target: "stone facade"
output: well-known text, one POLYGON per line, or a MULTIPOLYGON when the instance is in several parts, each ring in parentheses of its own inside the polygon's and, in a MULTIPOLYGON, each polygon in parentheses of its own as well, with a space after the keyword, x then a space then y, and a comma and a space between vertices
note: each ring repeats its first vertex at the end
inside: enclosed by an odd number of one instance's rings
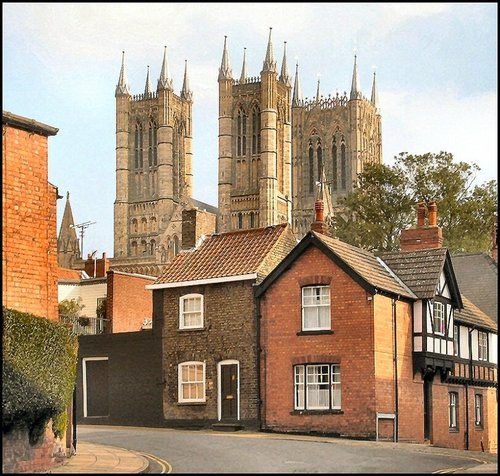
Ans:
POLYGON ((2 151, 3 155, 2 186, 2 300, 5 307, 27 312, 53 320, 58 320, 57 278, 58 280, 56 202, 58 197, 57 188, 48 182, 48 137, 58 133, 56 128, 3 111, 3 134, 2 151))

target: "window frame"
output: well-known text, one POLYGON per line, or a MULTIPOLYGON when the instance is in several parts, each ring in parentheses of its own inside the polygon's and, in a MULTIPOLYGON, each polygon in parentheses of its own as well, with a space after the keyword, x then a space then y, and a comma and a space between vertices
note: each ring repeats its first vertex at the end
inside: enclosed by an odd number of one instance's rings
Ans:
POLYGON ((483 412, 483 395, 481 394, 475 394, 474 399, 474 413, 475 427, 478 428, 483 428, 484 415, 483 412))
MULTIPOLYGON (((331 289, 330 285, 308 285, 301 288, 301 329, 303 332, 316 331, 329 331, 332 329, 331 316, 331 289), (305 291, 310 289, 319 289, 319 290, 327 289, 327 293, 328 303, 324 302, 311 304, 305 304, 305 291), (316 307, 316 320, 318 325, 315 327, 306 327, 306 309, 311 309, 316 307), (322 308, 327 308, 328 322, 326 326, 320 326, 320 315, 319 310, 322 308)), ((319 296, 322 302, 323 294, 320 292, 319 296)))
POLYGON ((204 329, 204 298, 203 294, 195 293, 190 293, 185 295, 180 296, 179 301, 179 330, 200 329, 204 329), (191 311, 184 311, 184 303, 190 299, 195 299, 195 298, 199 299, 199 309, 191 311), (201 315, 199 316, 200 322, 195 325, 186 325, 186 319, 185 321, 186 314, 197 314, 198 312, 201 315))
POLYGON ((205 362, 199 361, 186 361, 178 364, 178 403, 206 403, 206 367, 205 362), (184 381, 182 377, 183 375, 183 368, 189 366, 201 367, 202 373, 202 380, 184 381), (184 398, 183 393, 184 385, 202 385, 202 397, 196 398, 184 398))
POLYGON ((459 357, 460 355, 460 328, 458 324, 454 324, 453 327, 453 348, 454 356, 459 357))
POLYGON ((446 335, 446 304, 440 301, 434 300, 433 305, 433 332, 435 335, 444 336, 446 335), (441 330, 436 330, 436 325, 439 321, 441 325, 439 326, 441 330), (438 313, 437 312, 438 307, 440 311, 440 316, 438 321, 437 317, 438 313))
POLYGON ((450 391, 448 395, 449 395, 448 402, 448 407, 449 429, 451 431, 458 431, 459 414, 458 403, 458 392, 454 391, 450 391))
POLYGON ((481 361, 488 361, 488 333, 483 331, 478 331, 478 360, 481 361))
POLYGON ((309 363, 305 364, 298 364, 293 366, 294 398, 294 411, 312 411, 321 412, 342 411, 342 405, 341 367, 339 363, 309 363), (320 405, 321 394, 328 390, 328 404, 320 405), (313 395, 316 395, 315 401, 319 404, 311 403, 313 395), (326 375, 327 379, 323 379, 326 375))

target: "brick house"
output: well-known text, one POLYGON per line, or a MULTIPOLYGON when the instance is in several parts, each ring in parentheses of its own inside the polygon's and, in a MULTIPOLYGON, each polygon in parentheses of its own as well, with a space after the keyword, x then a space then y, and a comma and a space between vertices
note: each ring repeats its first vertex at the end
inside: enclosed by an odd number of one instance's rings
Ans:
POLYGON ((24 312, 28 312, 54 320, 58 320, 57 277, 57 211, 56 202, 59 197, 57 188, 48 182, 48 137, 56 135, 59 129, 3 110, 2 173, 2 300, 4 306, 24 312))
POLYGON ((283 261, 255 290, 260 303, 260 314, 262 428, 267 430, 305 432, 313 431, 362 438, 390 438, 396 441, 423 442, 454 448, 496 451, 497 324, 461 295, 448 251, 442 247, 442 231, 436 224, 436 209, 430 205, 429 225, 424 225, 421 206, 417 227, 405 230, 401 237, 402 252, 384 254, 380 257, 327 236, 319 220, 283 261))
POLYGON ((213 428, 259 427, 259 415, 258 314, 254 297, 254 288, 286 255, 297 244, 289 224, 275 226, 210 235, 198 247, 179 253, 167 267, 155 283, 146 287, 153 290, 153 327, 162 333, 162 362, 164 375, 163 410, 164 423, 169 426, 201 427, 215 424, 213 428))

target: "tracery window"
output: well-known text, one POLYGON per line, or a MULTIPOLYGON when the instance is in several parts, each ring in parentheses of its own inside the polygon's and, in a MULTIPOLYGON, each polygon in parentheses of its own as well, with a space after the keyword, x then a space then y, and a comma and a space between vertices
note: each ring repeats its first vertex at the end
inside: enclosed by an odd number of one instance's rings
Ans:
POLYGON ((337 175, 338 171, 337 154, 337 148, 336 137, 334 137, 332 143, 332 190, 335 191, 337 190, 337 175))
POLYGON ((346 152, 346 147, 345 142, 343 137, 342 136, 341 145, 341 186, 342 190, 346 190, 347 171, 346 152))

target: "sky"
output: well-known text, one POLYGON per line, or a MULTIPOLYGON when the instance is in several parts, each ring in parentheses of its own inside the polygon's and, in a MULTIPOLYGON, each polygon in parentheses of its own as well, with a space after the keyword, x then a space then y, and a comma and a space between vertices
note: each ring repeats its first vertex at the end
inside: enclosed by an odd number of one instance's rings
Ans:
POLYGON ((83 256, 95 251, 113 256, 113 206, 116 195, 115 180, 115 94, 124 50, 127 75, 132 94, 144 93, 148 64, 154 89, 159 76, 165 45, 175 94, 180 94, 186 59, 190 86, 193 93, 193 138, 194 198, 217 207, 218 117, 218 75, 225 35, 234 78, 240 76, 245 47, 249 76, 259 76, 265 56, 270 28, 279 69, 286 40, 289 71, 293 77, 298 62, 303 97, 314 98, 319 78, 321 95, 350 92, 354 58, 356 54, 362 94, 370 98, 373 74, 376 70, 382 125, 383 162, 390 166, 401 152, 414 154, 450 152, 456 161, 478 164, 477 185, 497 179, 497 3, 250 3, 2 3, 2 7, 3 35, 3 110, 59 128, 57 135, 49 137, 49 180, 64 198, 58 201, 58 233, 68 191, 75 224, 94 222, 84 230, 83 256))

